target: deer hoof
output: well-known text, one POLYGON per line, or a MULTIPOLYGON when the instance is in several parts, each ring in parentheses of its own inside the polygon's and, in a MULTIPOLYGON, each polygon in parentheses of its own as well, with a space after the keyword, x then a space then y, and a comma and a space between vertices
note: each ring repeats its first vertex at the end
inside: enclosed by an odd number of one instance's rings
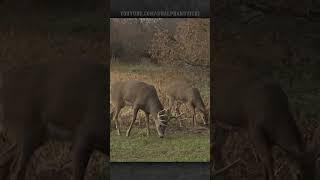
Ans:
POLYGON ((117 134, 120 136, 121 135, 120 130, 117 130, 117 134))

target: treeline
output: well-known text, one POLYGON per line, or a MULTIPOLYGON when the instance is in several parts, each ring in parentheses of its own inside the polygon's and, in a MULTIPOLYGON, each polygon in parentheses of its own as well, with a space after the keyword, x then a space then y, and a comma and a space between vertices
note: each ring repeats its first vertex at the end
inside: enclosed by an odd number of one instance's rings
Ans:
POLYGON ((210 55, 210 36, 209 38, 210 30, 209 19, 137 19, 112 19, 111 24, 111 32, 110 36, 111 40, 111 57, 115 60, 123 62, 135 63, 143 61, 148 61, 154 63, 177 65, 185 65, 201 67, 209 69, 210 55))

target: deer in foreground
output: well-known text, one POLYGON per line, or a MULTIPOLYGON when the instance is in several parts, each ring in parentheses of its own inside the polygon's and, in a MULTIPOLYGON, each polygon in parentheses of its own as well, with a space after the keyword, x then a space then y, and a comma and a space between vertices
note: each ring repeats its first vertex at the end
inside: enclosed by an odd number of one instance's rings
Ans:
POLYGON ((167 128, 169 118, 167 110, 164 109, 160 101, 156 90, 154 86, 148 84, 140 81, 130 80, 121 82, 119 81, 112 83, 110 91, 111 102, 114 107, 114 118, 118 135, 120 135, 120 129, 118 119, 119 114, 122 108, 127 105, 133 107, 133 116, 129 127, 126 133, 127 138, 129 136, 133 125, 137 117, 138 111, 140 110, 144 111, 146 118, 147 131, 147 135, 151 134, 150 133, 149 126, 149 118, 150 114, 153 116, 157 131, 160 138, 163 138, 165 132, 166 126, 167 128))
MULTIPOLYGON (((168 85, 167 90, 167 96, 169 97, 169 101, 170 113, 173 108, 176 102, 176 112, 181 115, 180 110, 181 103, 187 104, 188 106, 192 111, 192 122, 193 126, 195 126, 195 122, 196 110, 200 111, 203 115, 203 124, 206 125, 208 124, 208 111, 205 106, 198 89, 193 87, 192 86, 191 84, 186 82, 187 81, 178 80, 180 81, 175 81, 168 85)), ((182 123, 180 118, 179 121, 180 127, 182 127, 182 123)))
POLYGON ((90 156, 94 150, 98 150, 107 155, 109 147, 107 140, 109 136, 109 125, 105 110, 106 88, 108 77, 107 66, 102 64, 84 63, 79 62, 73 63, 55 63, 28 65, 21 65, 8 70, 2 74, 3 80, 2 91, 4 118, 2 122, 9 138, 14 143, 0 154, 0 162, 1 168, 5 168, 0 176, 4 179, 8 178, 16 180, 25 180, 25 175, 26 167, 35 150, 40 147, 43 143, 51 138, 59 139, 65 141, 72 141, 71 163, 66 166, 71 168, 72 172, 72 180, 83 180, 90 156))
POLYGON ((314 146, 305 147, 302 136, 292 115, 289 108, 288 97, 282 89, 280 85, 271 80, 260 80, 251 78, 249 74, 242 76, 234 72, 233 78, 231 73, 227 75, 231 77, 220 76, 216 71, 214 83, 214 120, 215 128, 213 140, 213 148, 214 174, 218 175, 227 170, 230 166, 223 168, 222 155, 222 148, 228 136, 228 130, 243 130, 247 132, 250 141, 254 146, 264 169, 264 179, 269 180, 274 180, 275 178, 273 167, 272 148, 276 146, 280 147, 296 164, 299 168, 299 172, 293 173, 294 179, 307 180, 315 180, 317 171, 316 169, 319 158, 319 149, 314 146), (222 171, 216 169, 220 167, 222 171))

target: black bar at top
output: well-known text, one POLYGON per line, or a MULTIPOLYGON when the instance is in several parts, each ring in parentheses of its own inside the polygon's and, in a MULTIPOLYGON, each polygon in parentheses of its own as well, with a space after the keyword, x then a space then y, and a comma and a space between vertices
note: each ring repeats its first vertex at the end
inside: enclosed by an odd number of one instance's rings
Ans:
POLYGON ((197 18, 210 18, 210 0, 150 0, 110 0, 111 6, 110 5, 111 14, 111 18, 131 18, 148 17, 152 18, 156 17, 171 18, 184 18, 188 17, 197 18))

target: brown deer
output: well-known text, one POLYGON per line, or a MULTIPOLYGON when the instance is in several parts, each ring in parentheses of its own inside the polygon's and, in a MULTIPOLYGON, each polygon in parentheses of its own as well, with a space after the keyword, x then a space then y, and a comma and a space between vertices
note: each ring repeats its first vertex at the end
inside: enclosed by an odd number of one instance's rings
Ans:
POLYGON ((130 125, 126 133, 127 138, 130 134, 130 132, 135 121, 139 110, 143 110, 146 116, 147 134, 148 135, 150 134, 149 125, 149 117, 150 113, 153 116, 157 131, 160 138, 163 138, 166 128, 168 124, 169 117, 167 113, 160 101, 156 90, 154 86, 148 84, 140 81, 132 80, 127 80, 129 81, 116 82, 111 85, 110 95, 112 104, 114 107, 114 118, 118 135, 120 135, 120 129, 118 119, 119 114, 121 110, 124 106, 128 105, 133 107, 133 117, 131 121, 130 125))
MULTIPOLYGON (((193 87, 192 86, 191 84, 185 81, 181 80, 177 80, 168 85, 167 90, 167 95, 169 98, 169 102, 170 112, 171 112, 176 102, 176 112, 181 115, 180 110, 181 103, 187 104, 190 109, 191 109, 192 113, 192 123, 194 127, 196 122, 195 123, 196 110, 200 111, 203 115, 203 124, 206 125, 208 124, 208 111, 205 106, 198 89, 193 87)), ((180 127, 182 127, 181 117, 179 120, 180 127)))
MULTIPOLYGON (((222 156, 222 148, 228 136, 228 130, 243 130, 247 131, 249 139, 256 149, 258 156, 262 163, 264 168, 264 178, 267 180, 274 180, 275 178, 273 167, 272 148, 276 146, 280 147, 293 160, 299 165, 300 173, 296 175, 295 179, 314 180, 316 172, 316 161, 319 157, 318 148, 307 148, 303 142, 302 136, 292 115, 289 108, 288 97, 282 89, 280 85, 271 80, 259 80, 249 73, 240 72, 230 72, 226 75, 221 74, 219 71, 215 71, 215 77, 213 86, 214 98, 214 121, 215 127, 213 141, 213 152, 214 169, 223 167, 222 156)), ((223 172, 218 170, 213 174, 219 174, 223 172)), ((222 168, 224 170, 228 168, 222 168)))
POLYGON ((3 110, 4 114, 3 125, 13 145, 4 150, 0 156, 0 163, 1 167, 6 169, 0 177, 4 179, 8 178, 16 180, 25 180, 25 175, 26 167, 34 151, 50 138, 56 138, 61 140, 72 141, 72 154, 70 167, 72 171, 72 180, 83 180, 88 162, 90 156, 94 150, 98 150, 108 155, 109 144, 106 142, 109 138, 109 123, 105 108, 106 98, 106 89, 108 77, 107 66, 102 64, 75 62, 77 63, 68 62, 70 63, 52 63, 28 65, 21 65, 10 69, 2 74, 3 80, 2 86, 3 110))

